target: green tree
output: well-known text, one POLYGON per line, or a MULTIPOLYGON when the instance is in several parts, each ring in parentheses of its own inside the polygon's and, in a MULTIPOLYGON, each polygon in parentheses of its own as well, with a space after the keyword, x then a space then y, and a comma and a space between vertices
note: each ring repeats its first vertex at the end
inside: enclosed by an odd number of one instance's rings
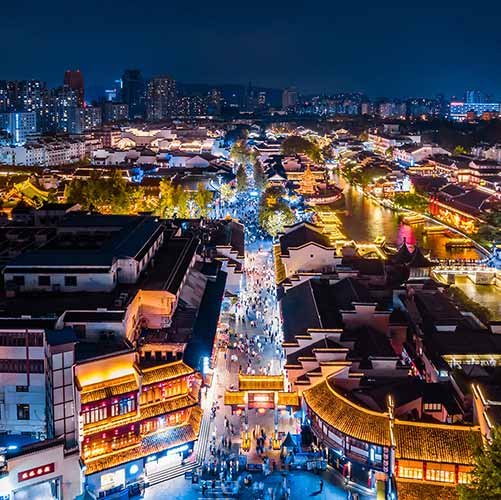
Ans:
POLYGON ((262 206, 260 210, 259 219, 260 225, 273 237, 277 236, 277 234, 284 231, 284 227, 292 224, 296 221, 293 212, 287 204, 283 202, 279 202, 273 206, 262 206))
POLYGON ((230 200, 234 197, 234 189, 229 185, 231 184, 222 184, 220 188, 220 194, 221 200, 226 202, 230 200))
POLYGON ((464 146, 460 145, 456 145, 453 151, 453 154, 456 155, 464 155, 468 154, 468 152, 466 148, 464 146))
POLYGON ((253 176, 255 187, 261 191, 264 187, 266 180, 265 172, 263 167, 260 161, 256 160, 253 165, 253 176))
POLYGON ((67 202, 80 204, 83 210, 96 211, 104 213, 130 213, 136 211, 135 204, 141 192, 138 187, 131 186, 124 178, 119 169, 112 169, 108 178, 104 177, 95 171, 91 173, 90 178, 85 180, 81 179, 73 179, 70 183, 65 186, 65 198, 67 202))
POLYGON ((292 155, 304 153, 307 153, 311 147, 312 143, 306 139, 300 136, 292 135, 283 140, 282 147, 283 154, 288 155, 292 155))
POLYGON ((212 192, 206 189, 202 183, 197 183, 197 191, 194 196, 194 201, 198 209, 198 212, 201 217, 207 217, 209 205, 212 200, 212 192))
POLYGON ((157 211, 158 215, 163 218, 171 218, 174 214, 176 210, 177 206, 177 191, 175 186, 170 179, 163 178, 160 183, 160 198, 157 211))
POLYGON ((419 212, 423 212, 427 210, 428 206, 428 200, 422 196, 414 193, 396 193, 393 199, 394 204, 399 207, 406 208, 410 210, 414 210, 419 212))
POLYGON ((491 442, 484 447, 478 446, 475 452, 475 466, 472 473, 473 478, 471 484, 458 486, 458 490, 461 500, 499 500, 501 497, 501 427, 495 427, 491 433, 491 442))
POLYGON ((190 195, 181 185, 177 185, 175 192, 176 205, 175 206, 175 215, 179 218, 190 218, 190 208, 189 204, 191 199, 190 195))
POLYGON ((321 151, 322 153, 323 158, 326 160, 334 160, 335 158, 334 150, 333 149, 332 144, 330 144, 328 145, 323 147, 321 151))
POLYGON ((251 153, 249 149, 246 145, 245 140, 239 140, 234 143, 231 150, 230 155, 235 162, 239 164, 245 164, 249 161, 251 157, 251 153))
POLYGON ((125 214, 130 213, 131 205, 132 205, 134 189, 130 188, 119 169, 112 169, 109 180, 104 183, 100 183, 100 189, 105 191, 101 193, 103 199, 106 199, 108 193, 110 206, 112 213, 120 213, 125 214))
POLYGON ((245 167, 243 163, 240 163, 237 169, 236 175, 237 187, 237 192, 241 192, 246 190, 248 186, 248 180, 245 167))
POLYGON ((261 206, 272 207, 276 205, 285 196, 286 192, 284 187, 280 185, 270 185, 263 191, 260 202, 261 206))
POLYGON ((292 135, 283 141, 282 146, 282 152, 286 155, 306 154, 314 163, 323 163, 323 157, 321 148, 317 143, 300 136, 292 135))

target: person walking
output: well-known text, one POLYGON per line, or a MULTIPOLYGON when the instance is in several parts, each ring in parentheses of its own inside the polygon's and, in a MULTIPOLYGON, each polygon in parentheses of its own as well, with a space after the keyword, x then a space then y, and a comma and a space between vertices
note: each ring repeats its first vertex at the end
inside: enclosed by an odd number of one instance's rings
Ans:
POLYGON ((320 493, 322 493, 324 485, 324 483, 322 479, 320 481, 320 490, 319 488, 320 493))

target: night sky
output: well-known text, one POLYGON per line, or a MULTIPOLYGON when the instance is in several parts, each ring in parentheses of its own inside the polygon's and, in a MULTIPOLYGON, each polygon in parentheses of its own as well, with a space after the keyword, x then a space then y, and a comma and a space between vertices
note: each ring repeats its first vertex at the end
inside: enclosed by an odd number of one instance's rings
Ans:
POLYGON ((126 67, 138 67, 146 77, 168 72, 177 80, 188 83, 246 83, 250 80, 258 86, 282 87, 294 85, 304 92, 364 91, 371 96, 432 96, 439 92, 462 95, 464 88, 478 88, 501 98, 501 1, 414 2, 408 7, 405 2, 349 1, 296 1, 158 0, 82 0, 18 0, 3 2, 0 15, 2 48, 0 62, 0 79, 40 78, 50 85, 61 85, 65 68, 81 68, 88 86, 109 87, 126 67))

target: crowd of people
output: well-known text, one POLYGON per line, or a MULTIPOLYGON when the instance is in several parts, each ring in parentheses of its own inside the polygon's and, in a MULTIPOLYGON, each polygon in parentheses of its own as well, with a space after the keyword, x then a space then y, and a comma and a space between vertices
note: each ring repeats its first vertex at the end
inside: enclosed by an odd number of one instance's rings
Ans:
POLYGON ((280 343, 280 322, 276 302, 276 295, 273 268, 270 254, 264 256, 262 250, 255 253, 248 253, 246 260, 246 285, 242 291, 238 302, 233 306, 236 325, 236 340, 229 344, 229 361, 238 364, 239 372, 248 375, 271 375, 280 373, 281 362, 284 358, 280 343), (276 361, 275 366, 272 360, 276 361))

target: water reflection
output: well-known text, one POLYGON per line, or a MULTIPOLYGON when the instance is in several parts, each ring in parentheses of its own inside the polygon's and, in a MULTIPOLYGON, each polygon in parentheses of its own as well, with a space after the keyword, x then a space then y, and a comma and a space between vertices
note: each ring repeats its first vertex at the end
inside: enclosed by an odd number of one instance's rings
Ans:
POLYGON ((399 214, 390 209, 381 206, 366 197, 355 188, 351 186, 342 177, 334 176, 335 182, 344 189, 346 210, 339 212, 339 217, 343 223, 345 233, 349 238, 362 242, 372 242, 379 236, 385 236, 388 243, 398 245, 402 244, 404 240, 411 245, 418 244, 430 252, 431 256, 436 258, 475 259, 479 258, 479 253, 473 248, 447 250, 446 243, 449 238, 444 234, 426 234, 422 231, 426 224, 407 225, 400 222, 399 214))
MULTIPOLYGON (((344 189, 346 205, 346 209, 338 214, 344 225, 344 232, 349 238, 363 242, 372 242, 379 236, 385 235, 388 244, 401 244, 404 240, 411 245, 417 243, 430 252, 432 257, 440 258, 471 259, 479 259, 479 253, 474 249, 461 249, 447 250, 445 244, 448 238, 445 234, 423 234, 425 224, 411 225, 400 223, 398 214, 373 202, 347 183, 344 179, 334 175, 335 182, 344 189)), ((501 289, 495 286, 483 285, 476 285, 466 277, 457 277, 456 283, 470 298, 483 305, 491 311, 493 320, 501 320, 501 289)))
POLYGON ((501 320, 501 289, 495 286, 481 285, 475 285, 469 278, 462 276, 460 277, 456 277, 455 285, 462 289, 469 298, 481 304, 489 309, 492 316, 492 320, 497 321, 501 320))

